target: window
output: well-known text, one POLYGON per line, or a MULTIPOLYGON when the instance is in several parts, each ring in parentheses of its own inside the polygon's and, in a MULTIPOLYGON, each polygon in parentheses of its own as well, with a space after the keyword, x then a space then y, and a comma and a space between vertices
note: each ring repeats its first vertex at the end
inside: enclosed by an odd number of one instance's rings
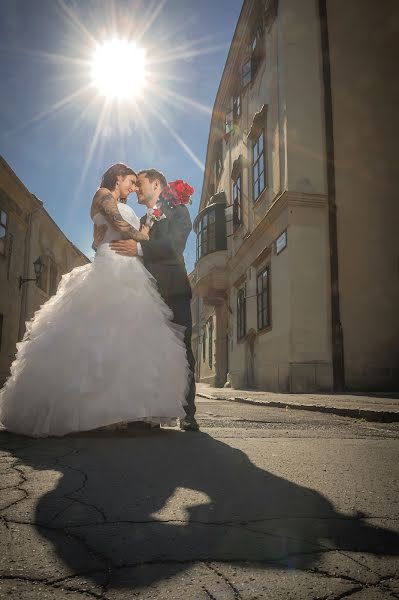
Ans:
POLYGON ((192 298, 191 305, 192 320, 193 328, 197 325, 198 320, 199 304, 199 299, 196 295, 192 298))
POLYGON ((206 358, 206 328, 203 329, 202 342, 202 361, 205 362, 206 358))
POLYGON ((264 131, 262 130, 257 138, 252 145, 252 171, 253 193, 253 201, 257 200, 263 191, 265 187, 265 164, 264 141, 264 131))
POLYGON ((41 257, 42 259, 42 266, 41 271, 37 279, 36 284, 39 288, 47 294, 48 292, 48 257, 41 257))
POLYGON ((51 296, 55 294, 57 290, 58 284, 58 271, 55 263, 52 259, 50 262, 49 275, 49 296, 51 296))
POLYGON ((226 114, 225 123, 225 134, 229 134, 234 131, 235 127, 234 127, 238 122, 241 116, 241 95, 233 96, 232 103, 233 108, 226 114))
POLYGON ((216 215, 214 209, 205 215, 200 221, 198 226, 197 241, 197 260, 206 255, 216 250, 216 215))
POLYGON ((246 288, 245 284, 237 290, 237 339, 239 340, 245 337, 246 333, 246 288))
POLYGON ((208 213, 208 244, 207 253, 210 253, 215 251, 216 243, 216 225, 215 216, 216 216, 214 211, 212 211, 208 213))
POLYGON ((2 210, 0 210, 0 254, 5 254, 6 252, 6 240, 7 228, 8 216, 6 212, 2 210))
POLYGON ((263 24, 260 24, 253 35, 248 48, 249 57, 243 65, 242 68, 242 86, 244 87, 254 80, 255 76, 263 58, 263 43, 264 31, 263 24))
POLYGON ((233 120, 235 124, 239 119, 241 115, 241 95, 238 95, 233 97, 233 120))
POLYGON ((233 184, 233 231, 235 231, 240 227, 241 223, 241 172, 236 178, 233 184))
POLYGON ((13 252, 13 247, 14 237, 13 235, 9 233, 8 236, 8 247, 7 268, 7 280, 10 280, 11 264, 13 252))
POLYGON ((242 68, 242 87, 246 87, 251 81, 251 60, 247 60, 244 64, 242 68))
POLYGON ((210 368, 212 369, 213 363, 213 319, 210 319, 209 323, 208 342, 208 363, 210 368))
POLYGON ((215 145, 215 158, 214 171, 216 182, 220 179, 222 173, 223 167, 223 141, 221 138, 215 145))
POLYGON ((269 327, 271 323, 270 314, 270 266, 266 266, 257 276, 257 322, 258 330, 269 327))
POLYGON ((227 135, 231 133, 234 129, 234 122, 233 115, 233 111, 229 111, 226 115, 225 122, 225 134, 227 135))
POLYGON ((262 49, 263 35, 264 31, 262 25, 259 25, 253 37, 251 44, 251 68, 252 78, 254 78, 258 69, 260 64, 263 57, 262 54, 262 49))

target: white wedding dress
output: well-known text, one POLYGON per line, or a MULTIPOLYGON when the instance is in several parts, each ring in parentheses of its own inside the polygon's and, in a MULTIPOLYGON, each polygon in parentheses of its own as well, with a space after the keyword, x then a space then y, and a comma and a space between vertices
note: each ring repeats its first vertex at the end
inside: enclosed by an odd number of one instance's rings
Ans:
MULTIPOLYGON (((121 237, 108 224, 106 236, 98 249, 93 263, 77 268, 62 277, 56 294, 37 311, 27 326, 27 330, 11 368, 11 374, 0 394, 0 423, 9 431, 34 437, 57 436, 128 421, 148 421, 154 423, 167 423, 185 415, 184 407, 187 382, 189 373, 183 339, 184 329, 170 322, 173 315, 158 293, 154 280, 138 258, 122 256, 112 252, 107 242, 121 237)), ((139 220, 131 207, 119 203, 119 209, 124 219, 139 229, 139 220)), ((106 224, 105 218, 98 214, 93 220, 98 224, 106 224)))

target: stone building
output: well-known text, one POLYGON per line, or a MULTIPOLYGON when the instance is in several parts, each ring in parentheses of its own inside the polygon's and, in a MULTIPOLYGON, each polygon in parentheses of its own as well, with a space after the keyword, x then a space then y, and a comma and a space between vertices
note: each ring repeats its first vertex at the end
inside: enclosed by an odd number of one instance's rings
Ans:
POLYGON ((89 263, 89 259, 70 242, 43 207, 43 203, 27 189, 3 158, 0 156, 0 386, 9 374, 9 368, 16 351, 16 343, 22 339, 25 331, 25 322, 31 318, 36 310, 55 293, 61 276, 75 267, 89 263), (37 279, 34 263, 39 259, 42 266, 37 279))
POLYGON ((370 0, 244 0, 215 101, 210 128, 200 208, 194 226, 197 237, 197 261, 192 277, 198 380, 222 386, 228 378, 233 387, 248 387, 285 392, 397 389, 399 381, 399 206, 397 196, 398 169, 397 152, 398 95, 396 50, 399 31, 399 2, 388 0, 377 6, 370 0))

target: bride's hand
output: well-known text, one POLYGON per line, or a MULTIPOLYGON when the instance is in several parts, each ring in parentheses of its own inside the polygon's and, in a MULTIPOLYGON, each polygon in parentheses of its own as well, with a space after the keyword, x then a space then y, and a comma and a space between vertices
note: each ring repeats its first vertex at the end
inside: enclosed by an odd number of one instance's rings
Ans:
POLYGON ((144 239, 147 240, 149 239, 149 235, 150 227, 147 225, 142 225, 141 230, 140 228, 140 233, 141 233, 145 236, 144 239))

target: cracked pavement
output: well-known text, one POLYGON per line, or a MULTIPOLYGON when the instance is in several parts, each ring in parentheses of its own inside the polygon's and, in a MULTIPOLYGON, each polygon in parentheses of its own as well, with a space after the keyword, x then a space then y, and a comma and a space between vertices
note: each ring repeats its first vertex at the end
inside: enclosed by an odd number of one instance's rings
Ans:
POLYGON ((201 600, 309 599, 328 600, 372 600, 399 598, 399 565, 398 424, 372 424, 336 416, 197 399, 201 433, 182 432, 174 429, 101 431, 58 438, 34 440, 0 431, 0 598, 33 600, 44 597, 50 600, 100 598, 105 600, 179 598, 201 600))

